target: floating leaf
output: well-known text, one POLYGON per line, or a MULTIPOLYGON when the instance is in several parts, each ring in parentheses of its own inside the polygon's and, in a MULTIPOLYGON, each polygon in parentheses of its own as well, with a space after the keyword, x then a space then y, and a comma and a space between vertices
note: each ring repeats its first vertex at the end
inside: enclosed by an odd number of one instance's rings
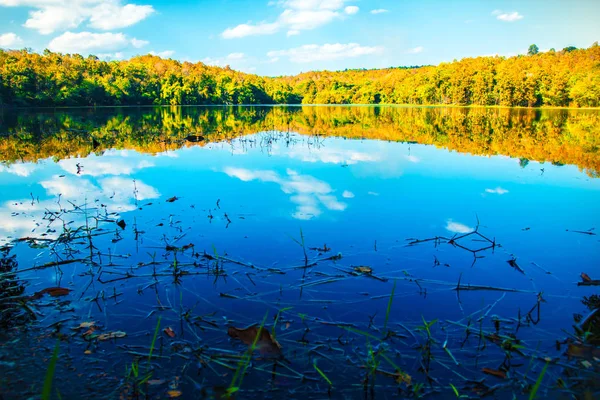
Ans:
POLYGON ((170 203, 174 202, 179 199, 177 196, 173 196, 173 197, 167 199, 166 202, 170 202, 170 203))
POLYGON ((96 326, 94 321, 89 321, 91 322, 83 322, 79 325, 70 329, 75 330, 88 329, 96 326))
POLYGON ((592 280, 589 276, 589 275, 584 272, 582 272, 581 275, 582 281, 585 282, 591 282, 592 280))
POLYGON ((172 338, 174 338, 176 337, 176 333, 174 331, 171 327, 166 327, 163 331, 165 334, 172 338))
POLYGON ((356 266, 352 268, 357 272, 361 273, 370 274, 373 272, 372 268, 368 266, 356 266))
MULTIPOLYGON (((268 329, 262 328, 256 346, 259 350, 261 354, 268 354, 281 355, 281 346, 271 335, 268 329)), ((242 328, 228 327, 228 335, 233 338, 241 340, 245 345, 252 346, 260 328, 258 325, 254 325, 247 328, 242 328)))
POLYGON ((53 297, 57 297, 64 296, 68 295, 72 290, 67 288, 57 287, 50 287, 37 292, 33 295, 32 294, 31 299, 39 299, 45 294, 47 294, 53 297))
POLYGON ((116 222, 116 223, 120 228, 124 230, 126 226, 126 224, 124 220, 122 219, 116 222))
POLYGON ((490 368, 483 368, 482 371, 486 374, 494 376, 501 379, 505 379, 506 378, 506 374, 504 371, 492 369, 490 368))
POLYGON ((126 336, 126 333, 121 331, 113 331, 115 332, 110 332, 102 334, 97 337, 97 339, 101 341, 105 341, 118 338, 122 338, 126 336))

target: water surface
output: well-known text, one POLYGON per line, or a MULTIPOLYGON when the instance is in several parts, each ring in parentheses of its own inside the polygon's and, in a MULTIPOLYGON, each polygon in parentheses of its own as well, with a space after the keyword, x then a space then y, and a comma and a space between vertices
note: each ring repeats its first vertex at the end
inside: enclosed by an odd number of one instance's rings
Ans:
POLYGON ((372 107, 174 107, 21 111, 2 110, 0 116, 0 242, 7 256, 15 255, 16 273, 1 275, 25 284, 19 305, 6 306, 14 323, 5 324, 0 352, 0 392, 9 398, 39 394, 52 350, 59 339, 60 354, 54 387, 64 396, 86 395, 131 398, 139 389, 153 398, 181 394, 186 398, 217 396, 231 385, 247 345, 228 336, 228 327, 242 328, 263 322, 281 346, 281 354, 257 350, 240 388, 242 397, 380 398, 428 395, 455 398, 451 385, 470 396, 489 394, 527 398, 548 356, 552 363, 539 391, 555 390, 558 377, 567 382, 561 390, 576 392, 582 388, 564 378, 567 372, 584 375, 579 358, 567 357, 555 343, 574 333, 574 314, 589 315, 594 286, 578 286, 582 271, 599 280, 600 254, 598 236, 600 193, 600 113, 593 111, 372 107), (124 370, 137 360, 154 385, 141 384, 124 370), (152 364, 147 359, 159 316, 160 324, 152 364), (49 286, 72 289, 67 295, 52 296, 49 286), (98 335, 123 331, 127 336, 105 340, 98 335), (71 329, 93 320, 93 332, 71 329))

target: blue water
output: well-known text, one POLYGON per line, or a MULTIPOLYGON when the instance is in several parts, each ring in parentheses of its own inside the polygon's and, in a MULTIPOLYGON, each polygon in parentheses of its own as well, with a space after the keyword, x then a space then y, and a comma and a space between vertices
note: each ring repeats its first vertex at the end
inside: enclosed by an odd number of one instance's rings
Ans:
MULTIPOLYGON (((1 383, 8 398, 19 397, 19 382, 28 384, 34 394, 41 385, 39 370, 44 371, 57 335, 49 325, 63 320, 61 354, 70 361, 58 365, 56 386, 64 398, 76 398, 87 392, 118 398, 127 384, 123 370, 133 360, 127 349, 147 354, 158 318, 177 333, 174 339, 159 331, 159 354, 167 358, 156 359, 151 378, 166 381, 148 389, 152 396, 166 396, 168 390, 179 390, 185 398, 200 398, 202 386, 209 396, 231 383, 237 363, 227 360, 234 369, 206 361, 206 354, 227 352, 242 355, 246 346, 227 337, 227 328, 260 324, 267 312, 266 328, 271 329, 278 310, 282 310, 275 332, 289 368, 310 378, 304 381, 283 366, 273 375, 273 360, 255 359, 242 386, 241 399, 269 390, 269 397, 351 398, 409 396, 418 381, 426 384, 421 393, 453 398, 450 382, 465 393, 471 389, 464 379, 485 379, 489 388, 502 380, 482 373, 482 368, 498 369, 506 355, 491 341, 483 351, 475 334, 464 345, 466 323, 493 333, 495 319, 500 319, 500 334, 516 334, 527 356, 517 355, 508 378, 520 380, 532 356, 562 357, 555 344, 573 330, 573 313, 587 314, 581 298, 598 292, 594 287, 577 287, 582 271, 594 278, 600 275, 599 227, 600 181, 576 165, 559 165, 531 160, 524 167, 510 154, 475 155, 426 144, 334 137, 324 128, 318 137, 279 129, 232 134, 227 140, 166 146, 169 150, 148 153, 119 145, 87 154, 53 157, 40 153, 36 162, 9 161, 0 168, 0 244, 14 243, 9 254, 16 254, 20 269, 71 257, 84 261, 19 274, 30 294, 55 285, 73 290, 67 297, 44 297, 35 307, 40 313, 28 338, 11 330, 11 340, 38 341, 4 351, 2 360, 18 363, 1 383), (397 384, 391 377, 376 373, 375 387, 364 383, 369 347, 380 349, 412 378, 413 385, 397 384), (69 245, 43 246, 44 242, 12 242, 23 237, 54 239, 67 227, 97 226, 92 251, 84 235, 69 245), (113 341, 87 341, 69 329, 85 321, 97 321, 99 332, 124 331, 127 337, 113 341), (493 247, 476 253, 447 243, 450 238, 476 230, 494 242, 493 247), (423 321, 438 320, 432 327, 434 360, 428 380, 419 363, 422 353, 415 343, 426 343, 423 321), (541 320, 535 325, 524 318, 540 299, 541 320), (205 315, 212 323, 195 325, 181 317, 188 310, 190 315, 205 315), (332 389, 313 367, 314 360, 334 384, 332 389), (486 286, 482 290, 454 290, 460 284, 486 286), (354 273, 355 266, 370 266, 373 275, 354 273), (189 273, 175 283, 172 274, 178 267, 189 273), (166 246, 179 246, 195 245, 183 251, 169 251, 166 246), (50 222, 48 211, 60 211, 60 219, 50 222), (443 238, 410 246, 414 239, 443 238), (460 365, 456 365, 443 347, 444 341, 460 365), (20 362, 18 358, 36 360, 37 367, 20 362), (388 329, 399 335, 380 341, 388 329), (394 295, 387 323, 386 312, 392 291, 394 295), (114 224, 119 218, 126 222, 125 230, 114 224), (507 263, 514 258, 523 273, 507 263), (309 259, 305 267, 302 239, 309 259), (323 260, 340 253, 341 260, 323 260)), ((156 110, 98 110, 105 124, 109 115, 131 115, 130 129, 141 129, 140 114, 150 119, 156 110)), ((491 243, 471 235, 456 242, 471 250, 488 247, 491 243)), ((507 386, 499 391, 501 397, 528 397, 527 391, 507 386)), ((542 389, 544 393, 562 373, 558 366, 549 374, 542 389)), ((529 383, 534 383, 544 362, 532 362, 529 383)), ((69 110, 56 113, 64 129, 69 110)), ((74 119, 83 120, 90 111, 72 111, 74 119)), ((382 370, 393 372, 395 368, 380 357, 382 370)), ((235 127, 235 114, 221 124, 235 127)), ((195 126, 184 118, 185 131, 195 126)), ((11 121, 8 132, 19 125, 11 121)))

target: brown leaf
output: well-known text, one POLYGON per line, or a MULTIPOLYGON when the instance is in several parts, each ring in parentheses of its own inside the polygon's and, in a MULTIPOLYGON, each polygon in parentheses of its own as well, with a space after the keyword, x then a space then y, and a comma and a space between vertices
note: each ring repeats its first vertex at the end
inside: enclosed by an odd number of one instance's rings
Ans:
POLYGON ((581 358, 591 360, 595 358, 600 358, 600 349, 594 346, 590 345, 586 345, 574 343, 568 345, 567 353, 568 357, 581 358))
POLYGON ((494 376, 498 378, 505 379, 506 377, 506 373, 503 371, 487 368, 483 368, 482 371, 487 374, 490 375, 494 376))
POLYGON ((173 196, 173 197, 167 199, 166 202, 170 202, 171 203, 179 199, 177 196, 173 196))
POLYGON ((353 267, 356 272, 370 274, 373 272, 372 268, 368 266, 356 266, 354 267, 353 267))
POLYGON ((264 326, 261 330, 256 324, 247 328, 242 328, 228 327, 228 335, 233 338, 239 339, 248 346, 252 346, 260 330, 260 336, 256 343, 256 348, 258 348, 261 354, 281 355, 281 345, 273 338, 268 330, 264 326))
POLYGON ((81 322, 79 326, 73 327, 70 329, 75 330, 88 329, 96 326, 94 321, 89 321, 91 322, 81 322))
POLYGON ((174 331, 171 327, 168 327, 164 329, 163 332, 169 336, 169 337, 174 338, 176 337, 176 333, 174 331))
POLYGON ((57 287, 51 287, 42 290, 36 293, 34 296, 38 298, 45 294, 47 294, 53 297, 57 297, 64 296, 68 295, 72 290, 67 288, 57 287))
POLYGON ((113 331, 115 332, 110 332, 102 334, 98 336, 98 340, 103 341, 105 341, 117 338, 122 338, 126 336, 126 333, 121 331, 113 331))
POLYGON ((181 396, 182 394, 182 392, 178 390, 171 390, 167 392, 168 397, 171 398, 176 398, 181 396))
POLYGON ((582 280, 585 282, 590 282, 593 280, 584 272, 582 272, 581 275, 582 280))

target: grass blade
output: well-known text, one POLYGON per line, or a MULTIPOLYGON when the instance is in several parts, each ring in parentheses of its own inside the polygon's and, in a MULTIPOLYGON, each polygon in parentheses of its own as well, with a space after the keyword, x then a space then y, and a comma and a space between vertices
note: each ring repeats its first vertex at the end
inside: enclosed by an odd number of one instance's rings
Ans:
POLYGON ((51 394, 52 384, 58 358, 59 348, 59 342, 57 342, 47 370, 42 393, 42 400, 50 400, 51 394))

